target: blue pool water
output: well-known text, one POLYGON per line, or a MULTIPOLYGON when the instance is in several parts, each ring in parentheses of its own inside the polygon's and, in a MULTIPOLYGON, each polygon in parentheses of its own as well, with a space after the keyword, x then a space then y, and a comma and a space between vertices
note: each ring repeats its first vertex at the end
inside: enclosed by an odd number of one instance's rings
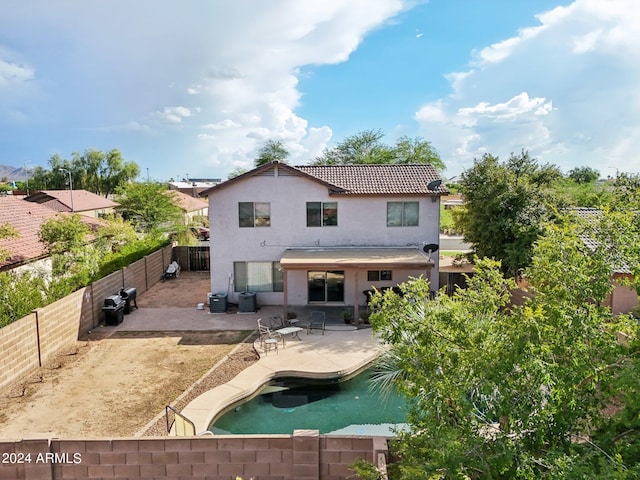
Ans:
POLYGON ((296 429, 317 429, 322 434, 369 435, 393 435, 394 428, 402 428, 406 420, 405 399, 397 391, 385 396, 376 389, 372 389, 369 379, 372 371, 366 370, 354 377, 345 381, 338 379, 327 381, 287 378, 275 380, 265 387, 256 397, 226 413, 216 421, 210 429, 214 434, 290 434, 296 429))

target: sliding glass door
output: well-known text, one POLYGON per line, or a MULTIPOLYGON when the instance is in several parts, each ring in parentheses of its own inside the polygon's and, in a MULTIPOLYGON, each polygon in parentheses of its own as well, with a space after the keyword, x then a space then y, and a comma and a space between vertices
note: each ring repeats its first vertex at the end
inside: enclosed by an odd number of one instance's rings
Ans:
POLYGON ((344 271, 308 271, 308 303, 344 302, 344 271))

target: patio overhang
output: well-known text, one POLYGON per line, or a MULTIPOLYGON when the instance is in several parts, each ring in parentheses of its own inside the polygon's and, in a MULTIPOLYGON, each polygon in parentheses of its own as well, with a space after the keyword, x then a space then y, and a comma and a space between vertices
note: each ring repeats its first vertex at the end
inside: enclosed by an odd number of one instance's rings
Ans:
MULTIPOLYGON (((417 248, 402 248, 362 247, 318 248, 291 248, 284 251, 280 260, 280 265, 284 272, 295 270, 355 270, 355 285, 353 291, 354 320, 358 323, 359 313, 360 282, 365 281, 359 279, 359 271, 367 269, 374 270, 400 269, 417 270, 423 270, 428 274, 436 264, 430 257, 417 248)), ((288 301, 288 276, 286 272, 283 278, 283 318, 286 318, 288 301)))
POLYGON ((426 254, 415 248, 385 248, 363 247, 354 247, 352 248, 323 248, 289 249, 285 250, 280 261, 281 267, 286 270, 295 269, 316 269, 320 270, 346 268, 358 268, 379 269, 388 268, 425 269, 432 268, 435 264, 426 254))

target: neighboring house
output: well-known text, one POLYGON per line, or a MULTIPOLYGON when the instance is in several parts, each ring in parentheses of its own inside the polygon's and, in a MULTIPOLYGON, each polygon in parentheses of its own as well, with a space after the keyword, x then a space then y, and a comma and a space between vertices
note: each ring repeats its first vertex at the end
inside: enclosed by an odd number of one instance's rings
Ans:
POLYGON ((208 190, 213 186, 218 184, 222 181, 219 179, 191 179, 191 178, 186 181, 172 181, 168 183, 169 189, 173 191, 178 191, 187 195, 198 198, 201 192, 208 190))
POLYGON ((203 192, 208 197, 211 234, 211 287, 213 293, 228 293, 232 302, 244 291, 257 292, 257 304, 296 305, 319 304, 354 306, 358 315, 357 306, 366 304, 365 290, 375 287, 394 286, 413 277, 424 276, 432 282, 432 290, 438 290, 438 255, 424 253, 423 246, 438 243, 439 231, 440 197, 447 193, 436 170, 431 165, 394 165, 292 166, 272 161, 203 192))
MULTIPOLYGON (((637 307, 640 303, 636 290, 624 284, 633 280, 633 275, 628 265, 620 265, 614 272, 611 278, 613 289, 605 301, 605 306, 610 306, 614 315, 629 313, 637 307)), ((599 216, 603 213, 598 209, 594 208, 575 208, 571 210, 578 217, 590 222, 599 216)), ((597 247, 597 242, 593 239, 586 236, 580 236, 587 247, 593 250, 597 247)))
POLYGON ((176 203, 182 210, 185 225, 189 225, 196 216, 208 216, 208 205, 207 201, 200 198, 195 198, 179 191, 171 190, 166 190, 167 194, 172 196, 176 203))
POLYGON ((25 200, 46 206, 50 209, 59 212, 70 212, 77 213, 84 216, 95 218, 105 214, 114 213, 114 209, 118 204, 104 197, 85 190, 42 190, 34 193, 26 197, 25 200))
MULTIPOLYGON (((50 271, 50 265, 47 259, 48 255, 43 244, 39 240, 39 233, 41 225, 50 220, 59 216, 69 214, 57 212, 43 205, 26 201, 23 197, 9 195, 0 197, 0 224, 10 224, 16 231, 19 237, 0 239, 0 247, 9 253, 9 258, 0 263, 0 271, 30 268, 43 268, 50 271)), ((86 219, 85 221, 91 225, 97 225, 97 220, 86 219)))

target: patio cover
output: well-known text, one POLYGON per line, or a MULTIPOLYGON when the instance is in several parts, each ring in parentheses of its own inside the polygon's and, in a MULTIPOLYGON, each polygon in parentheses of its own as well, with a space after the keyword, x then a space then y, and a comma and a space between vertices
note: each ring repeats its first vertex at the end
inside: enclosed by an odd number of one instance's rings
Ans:
POLYGON ((385 248, 363 247, 354 247, 350 248, 324 248, 290 249, 285 250, 281 258, 280 263, 283 269, 316 269, 359 268, 379 269, 388 268, 404 268, 415 269, 430 268, 434 266, 434 262, 424 253, 416 248, 385 248))

